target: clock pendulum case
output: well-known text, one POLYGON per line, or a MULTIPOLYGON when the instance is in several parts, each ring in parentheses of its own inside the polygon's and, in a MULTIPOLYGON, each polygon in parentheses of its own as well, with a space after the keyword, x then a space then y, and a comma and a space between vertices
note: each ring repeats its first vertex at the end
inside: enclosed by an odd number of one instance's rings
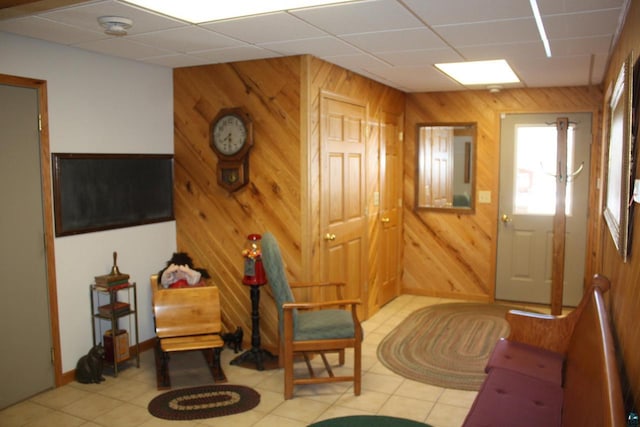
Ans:
POLYGON ((221 109, 211 123, 210 130, 210 146, 218 157, 217 170, 217 181, 219 185, 231 192, 237 191, 249 183, 249 153, 253 143, 253 135, 252 122, 248 113, 242 107, 221 109))

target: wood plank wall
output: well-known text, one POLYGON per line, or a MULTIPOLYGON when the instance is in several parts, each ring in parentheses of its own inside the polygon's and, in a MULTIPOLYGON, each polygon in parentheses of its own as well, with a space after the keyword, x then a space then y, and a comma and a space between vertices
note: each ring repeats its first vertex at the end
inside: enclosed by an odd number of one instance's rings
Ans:
MULTIPOLYGON (((367 145, 367 188, 369 223, 369 279, 367 295, 375 295, 376 277, 375 247, 377 232, 377 211, 373 204, 373 192, 378 190, 378 123, 383 112, 402 114, 405 94, 310 56, 290 57, 174 69, 175 206, 178 250, 189 252, 198 267, 207 268, 214 283, 220 287, 223 321, 226 332, 241 326, 245 332, 245 348, 249 343, 251 328, 249 290, 241 283, 243 263, 240 253, 246 242, 246 234, 272 231, 279 242, 291 281, 316 280, 320 278, 320 227, 319 223, 320 181, 320 93, 324 91, 365 101, 368 106, 370 130, 367 145), (250 155, 250 185, 231 195, 216 184, 217 158, 209 147, 209 124, 220 108, 244 106, 253 118, 255 144, 250 155)), ((272 299, 266 286, 260 296, 262 345, 277 353, 277 313, 272 299)))
MULTIPOLYGON (((602 247, 599 260, 602 265, 601 271, 612 280, 612 288, 609 294, 611 319, 614 326, 614 334, 620 351, 619 359, 622 363, 626 383, 623 386, 626 401, 627 409, 640 410, 640 340, 640 328, 635 327, 635 322, 638 317, 640 302, 640 205, 636 204, 633 219, 632 217, 634 233, 629 261, 625 264, 617 251, 606 225, 602 225, 602 247)), ((640 2, 631 1, 624 26, 611 58, 603 87, 606 88, 615 81, 618 72, 625 59, 631 54, 633 62, 637 61, 640 50, 640 33, 637 29, 640 24, 640 2)), ((636 163, 635 174, 636 178, 640 177, 640 169, 636 163)))
MULTIPOLYGON (((485 90, 408 94, 405 113, 404 200, 404 260, 403 293, 490 301, 494 299, 498 207, 500 120, 500 113, 567 112, 593 112, 594 141, 598 141, 598 126, 602 96, 601 89, 594 87, 568 87, 564 88, 506 90, 493 94, 485 90), (477 122, 476 190, 491 191, 491 204, 478 203, 477 194, 475 214, 444 213, 414 210, 416 161, 416 124, 433 122, 477 122)), ((591 219, 590 243, 595 239, 598 223, 596 214, 591 219)), ((592 182, 590 187, 594 189, 599 166, 598 161, 592 161, 592 182)), ((592 159, 599 159, 598 143, 592 145, 592 159)), ((599 194, 593 190, 590 196, 595 203, 599 194)), ((594 259, 593 251, 589 250, 589 258, 594 259)))

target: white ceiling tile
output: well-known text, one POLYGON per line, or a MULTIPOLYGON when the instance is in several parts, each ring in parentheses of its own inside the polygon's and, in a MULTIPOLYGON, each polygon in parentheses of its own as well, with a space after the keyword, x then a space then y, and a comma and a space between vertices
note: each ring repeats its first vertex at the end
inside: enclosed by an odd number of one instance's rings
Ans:
POLYGON ((343 40, 366 51, 375 53, 396 51, 400 48, 405 50, 428 49, 442 48, 446 46, 444 42, 432 31, 426 28, 417 28, 411 29, 399 30, 347 35, 339 37, 343 40))
POLYGON ((182 53, 238 46, 244 45, 244 43, 199 27, 193 26, 183 27, 129 36, 127 38, 130 40, 136 41, 159 48, 166 49, 182 53))
POLYGON ((340 35, 421 27, 422 23, 404 7, 394 0, 376 0, 341 4, 291 11, 290 13, 327 32, 334 35, 340 35))
POLYGON ((165 55, 171 52, 165 49, 160 49, 131 41, 122 37, 112 37, 112 38, 78 44, 73 46, 80 48, 109 55, 135 59, 139 59, 149 57, 165 55))
POLYGON ((360 53, 361 52, 338 39, 330 37, 322 37, 322 38, 298 40, 281 42, 259 44, 259 46, 279 53, 285 56, 303 54, 311 54, 319 57, 360 53))
POLYGON ((137 34, 150 31, 154 31, 188 25, 186 23, 157 14, 126 4, 115 1, 103 1, 103 2, 84 4, 78 6, 58 9, 40 15, 46 18, 78 27, 91 29, 97 31, 103 31, 96 19, 101 16, 119 16, 132 19, 133 23, 132 29, 128 30, 129 34, 137 34))
POLYGON ((141 61, 152 64, 159 65, 170 68, 178 68, 192 66, 206 65, 210 63, 210 61, 204 59, 188 55, 180 54, 173 54, 169 55, 159 56, 146 58, 141 61))
POLYGON ((464 90, 461 86, 444 76, 432 66, 437 62, 506 58, 527 86, 581 85, 600 82, 606 69, 613 38, 618 31, 622 16, 631 0, 538 0, 545 25, 551 40, 552 59, 545 58, 528 0, 371 0, 267 14, 200 25, 194 25, 134 6, 122 0, 93 0, 87 2, 42 12, 27 17, 0 21, 0 30, 102 53, 169 67, 178 67, 302 54, 311 54, 403 91, 464 90), (134 20, 133 27, 125 37, 105 36, 96 19, 105 15, 123 16, 134 20))
POLYGON ((380 67, 389 65, 377 58, 368 54, 351 54, 353 55, 324 56, 322 59, 350 70, 360 70, 373 67, 380 67))
POLYGON ((315 38, 326 35, 324 32, 285 12, 281 12, 223 21, 205 24, 202 27, 254 44, 280 41, 315 38))
POLYGON ((403 86, 415 88, 417 92, 437 90, 461 90, 465 88, 458 83, 448 78, 433 67, 394 67, 367 69, 370 73, 395 82, 403 86))
POLYGON ((528 17, 532 14, 530 6, 528 1, 500 0, 446 0, 446 4, 443 4, 443 0, 404 0, 405 3, 425 22, 429 25, 443 25, 489 21, 528 17))
POLYGON ((533 17, 524 19, 518 19, 499 21, 476 23, 457 25, 450 25, 434 27, 434 30, 438 33, 449 43, 454 46, 463 46, 473 44, 491 44, 504 43, 505 41, 514 42, 527 42, 539 40, 539 34, 533 17))
POLYGON ((34 16, 4 21, 0 21, 0 31, 4 31, 36 38, 45 39, 52 42, 66 45, 83 42, 108 38, 102 31, 93 31, 64 24, 34 16))
POLYGON ((583 85, 589 85, 589 74, 590 56, 577 56, 573 57, 547 58, 539 60, 535 60, 522 58, 514 59, 510 64, 517 74, 528 87, 568 86, 583 85))
POLYGON ((611 49, 612 35, 599 36, 582 38, 558 39, 550 41, 552 51, 554 56, 568 56, 589 54, 596 53, 608 55, 611 49))
POLYGON ((277 53, 254 46, 244 46, 240 47, 221 49, 192 53, 191 55, 201 59, 207 60, 211 63, 221 63, 270 58, 279 56, 277 53))
POLYGON ((573 13, 569 15, 553 15, 544 18, 544 23, 545 29, 550 40, 557 38, 562 38, 581 37, 608 34, 612 34, 611 30, 616 28, 618 20, 619 11, 614 9, 600 11, 573 13))
POLYGON ((614 9, 621 9, 627 0, 537 0, 541 15, 565 13, 582 12, 591 10, 614 9))
POLYGON ((437 49, 400 51, 381 53, 376 55, 391 65, 397 67, 405 67, 426 66, 443 62, 456 62, 465 60, 457 52, 449 48, 437 49))
POLYGON ((457 49, 466 59, 475 61, 480 60, 505 59, 508 60, 519 57, 543 59, 547 57, 542 42, 538 40, 529 42, 517 43, 489 44, 465 46, 458 46, 457 49))

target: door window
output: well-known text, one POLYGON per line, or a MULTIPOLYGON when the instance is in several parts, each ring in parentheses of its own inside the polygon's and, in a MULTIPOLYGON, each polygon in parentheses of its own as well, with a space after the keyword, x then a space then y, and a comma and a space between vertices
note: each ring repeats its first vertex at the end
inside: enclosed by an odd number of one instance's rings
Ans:
MULTIPOLYGON (((556 182, 558 173, 565 179, 567 174, 565 170, 558 172, 557 150, 557 130, 555 126, 517 125, 515 135, 515 176, 513 213, 523 215, 555 215, 556 203, 556 182)), ((567 165, 566 170, 574 171, 574 127, 570 125, 567 134, 567 165)), ((572 180, 568 179, 565 205, 566 215, 571 215, 572 209, 572 180)))

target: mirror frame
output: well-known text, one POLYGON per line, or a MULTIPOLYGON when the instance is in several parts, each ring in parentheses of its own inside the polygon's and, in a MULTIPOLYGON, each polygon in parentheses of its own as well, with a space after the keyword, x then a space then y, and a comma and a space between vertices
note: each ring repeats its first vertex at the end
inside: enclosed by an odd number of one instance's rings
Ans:
POLYGON ((417 123, 415 129, 415 151, 416 149, 415 168, 414 197, 414 211, 425 211, 445 213, 466 214, 474 214, 476 203, 476 177, 477 161, 478 129, 477 122, 427 122, 423 123, 417 123), (465 179, 468 175, 470 187, 470 206, 466 207, 456 207, 450 206, 440 207, 419 205, 419 183, 420 165, 419 165, 421 149, 420 136, 420 129, 427 127, 448 127, 466 127, 470 128, 472 138, 469 151, 465 153, 465 179))

